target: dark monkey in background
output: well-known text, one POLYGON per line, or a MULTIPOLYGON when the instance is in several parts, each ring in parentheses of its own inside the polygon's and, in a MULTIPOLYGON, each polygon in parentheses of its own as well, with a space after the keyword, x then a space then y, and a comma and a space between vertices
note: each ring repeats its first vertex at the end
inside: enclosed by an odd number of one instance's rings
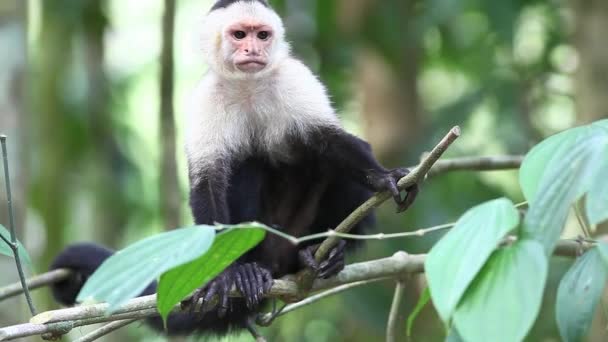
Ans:
MULTIPOLYGON (((235 223, 258 221, 278 228, 293 236, 310 235, 336 227, 346 216, 371 196, 374 191, 391 191, 401 212, 415 200, 418 189, 412 186, 403 199, 397 187, 397 181, 408 173, 406 169, 386 170, 375 160, 368 144, 343 129, 331 105, 325 88, 306 66, 291 56, 282 21, 264 0, 218 0, 204 19, 201 38, 203 57, 210 68, 192 95, 187 121, 186 150, 189 164, 190 190, 190 203, 196 224, 235 223)), ((194 297, 207 300, 216 295, 220 298, 218 307, 205 315, 181 313, 171 315, 168 324, 168 334, 213 333, 222 334, 245 327, 272 285, 273 279, 310 267, 322 278, 334 276, 344 268, 345 242, 336 247, 325 261, 317 263, 313 256, 316 246, 296 246, 270 233, 264 241, 195 293, 194 297), (233 284, 243 294, 243 298, 229 298, 228 293, 233 284)), ((51 268, 71 268, 76 276, 53 287, 54 296, 63 304, 72 305, 85 280, 112 252, 96 245, 81 244, 69 247, 56 258, 51 268)), ((359 232, 374 222, 371 215, 356 226, 353 232, 359 232)), ((152 319, 148 323, 162 330, 160 319, 152 319)), ((154 293, 157 285, 151 284, 142 295, 154 293)))

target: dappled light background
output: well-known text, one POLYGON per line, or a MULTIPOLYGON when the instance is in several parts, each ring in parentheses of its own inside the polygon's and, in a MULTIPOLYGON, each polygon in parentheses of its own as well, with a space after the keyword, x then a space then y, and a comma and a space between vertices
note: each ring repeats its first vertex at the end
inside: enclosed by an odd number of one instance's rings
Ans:
MULTIPOLYGON (((95 241, 117 249, 162 230, 186 226, 192 223, 187 202, 187 174, 183 149, 184 105, 189 93, 205 71, 196 42, 202 17, 211 5, 211 0, 176 0, 174 114, 161 110, 161 81, 162 19, 166 9, 164 0, 129 1, 111 0, 1 0, 0 5, 0 132, 8 135, 18 232, 36 262, 37 272, 44 272, 53 257, 67 244, 78 241, 95 241), (175 172, 163 172, 163 160, 175 172)), ((542 138, 575 125, 606 117, 608 100, 608 46, 604 41, 608 26, 608 1, 516 0, 488 1, 476 0, 274 0, 273 5, 284 18, 294 53, 306 62, 325 83, 347 129, 369 141, 380 160, 389 167, 413 165, 454 125, 462 125, 463 136, 448 153, 450 157, 524 153, 542 138)), ((271 341, 382 341, 394 284, 382 283, 347 292, 285 316, 263 332, 271 341)), ((403 215, 396 215, 392 202, 380 209, 377 230, 386 233, 407 231, 455 221, 468 207, 504 195, 516 202, 523 201, 515 171, 484 173, 457 172, 426 182, 415 206, 403 215)), ((423 254, 440 237, 441 232, 416 239, 365 242, 348 260, 357 261, 388 256, 399 250, 423 254)), ((569 262, 555 257, 545 306, 528 340, 558 340, 552 305, 556 285, 569 262)), ((413 341, 443 341, 445 329, 429 304, 413 328, 413 341)), ((27 320, 25 300, 18 298, 0 304, 0 327, 27 320)), ((138 324, 107 337, 107 341, 166 340, 138 324)), ((422 276, 409 282, 401 323, 405 337, 405 322, 425 285, 422 276)), ((0 287, 18 279, 11 259, 0 256, 0 287)), ((39 290, 34 297, 39 310, 55 308, 46 290, 39 290)), ((8 225, 5 194, 0 192, 0 224, 8 225)), ((592 334, 601 334, 606 318, 598 315, 592 334)), ((70 336, 78 337, 88 330, 78 328, 70 336)), ((252 337, 245 335, 226 339, 248 341, 252 337)))

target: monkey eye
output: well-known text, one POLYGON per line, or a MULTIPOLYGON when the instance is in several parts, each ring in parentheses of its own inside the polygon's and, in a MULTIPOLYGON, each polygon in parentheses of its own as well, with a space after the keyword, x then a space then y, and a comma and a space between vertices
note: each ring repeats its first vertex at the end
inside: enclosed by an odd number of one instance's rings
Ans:
POLYGON ((260 31, 257 36, 259 39, 263 40, 267 40, 270 36, 270 32, 266 31, 260 31))
POLYGON ((233 31, 233 35, 236 39, 240 40, 243 39, 247 36, 246 32, 242 31, 235 31, 234 33, 233 31))

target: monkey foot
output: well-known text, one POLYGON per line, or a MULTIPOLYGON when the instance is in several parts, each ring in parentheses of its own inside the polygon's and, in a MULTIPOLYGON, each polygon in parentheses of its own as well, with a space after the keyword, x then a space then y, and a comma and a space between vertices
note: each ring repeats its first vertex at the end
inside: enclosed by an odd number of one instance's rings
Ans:
POLYGON ((336 275, 344 269, 345 265, 345 252, 346 242, 342 240, 331 250, 327 259, 319 263, 315 259, 314 255, 320 245, 316 245, 310 246, 299 251, 299 258, 302 265, 311 269, 317 273, 317 277, 323 279, 327 279, 336 275))
POLYGON ((402 198, 401 193, 398 188, 398 184, 399 180, 408 175, 411 172, 406 168, 397 168, 384 173, 372 173, 368 175, 369 182, 373 189, 377 191, 389 191, 392 195, 397 206, 397 212, 399 213, 408 209, 414 202, 419 192, 419 188, 417 184, 413 185, 406 189, 406 193, 405 198, 402 198))
POLYGON ((230 308, 230 292, 233 286, 242 293, 248 308, 252 309, 258 306, 272 287, 273 279, 270 271, 254 261, 253 263, 234 264, 230 266, 219 275, 203 287, 195 291, 191 299, 182 302, 182 306, 190 306, 192 312, 198 307, 203 308, 201 311, 205 315, 205 305, 217 295, 219 301, 217 307, 218 317, 224 317, 230 308))

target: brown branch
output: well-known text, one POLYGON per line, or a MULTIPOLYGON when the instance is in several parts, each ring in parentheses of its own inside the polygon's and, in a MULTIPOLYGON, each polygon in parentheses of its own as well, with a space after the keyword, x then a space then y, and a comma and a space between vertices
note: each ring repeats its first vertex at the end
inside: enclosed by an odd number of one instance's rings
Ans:
MULTIPOLYGON (((100 323, 131 319, 141 319, 158 315, 156 308, 156 295, 152 295, 133 299, 112 315, 105 315, 109 306, 105 304, 88 305, 72 308, 44 312, 32 318, 30 323, 7 327, 0 329, 0 341, 6 341, 25 337, 52 333, 56 336, 65 334, 75 327, 100 323)), ((349 265, 335 277, 325 280, 316 280, 313 284, 312 291, 320 291, 330 289, 349 284, 383 278, 399 279, 408 274, 418 274, 423 272, 426 255, 410 255, 404 252, 398 252, 391 257, 349 265)), ((275 298, 280 297, 297 298, 303 296, 299 285, 291 276, 275 281, 267 297, 275 298)), ((591 243, 569 240, 563 240, 558 243, 554 255, 576 257, 595 245, 591 243)), ((234 288, 230 296, 241 297, 240 293, 234 288)), ((174 310, 181 310, 178 304, 174 310)))
POLYGON ((399 279, 397 282, 392 304, 391 307, 388 320, 386 336, 386 342, 393 342, 397 341, 399 336, 401 336, 398 329, 399 325, 399 314, 402 304, 405 292, 407 281, 404 279, 399 279))
MULTIPOLYGON (((64 269, 58 269, 60 270, 55 270, 36 276, 26 279, 26 285, 29 290, 32 290, 47 286, 61 281, 66 279, 71 273, 71 271, 64 269)), ((22 294, 24 292, 21 282, 19 282, 0 288, 0 301, 22 294)))

